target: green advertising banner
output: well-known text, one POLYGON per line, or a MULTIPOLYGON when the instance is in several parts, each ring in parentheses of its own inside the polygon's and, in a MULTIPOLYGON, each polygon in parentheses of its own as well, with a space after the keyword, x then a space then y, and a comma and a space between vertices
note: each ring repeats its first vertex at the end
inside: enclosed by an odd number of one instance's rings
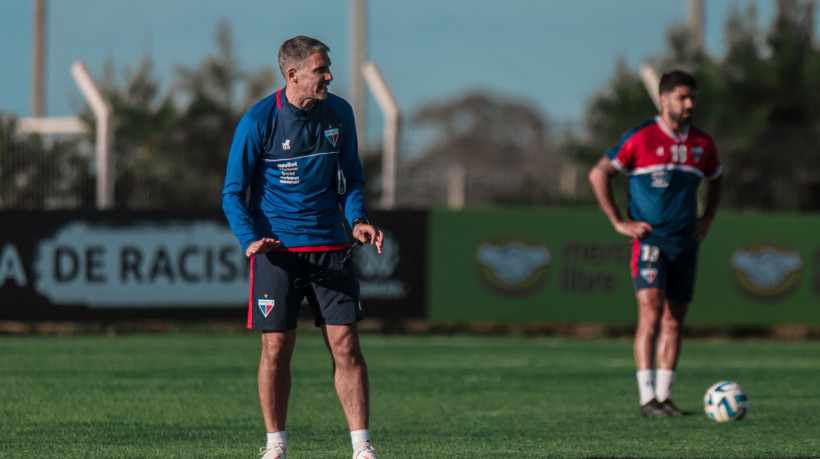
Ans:
MULTIPOLYGON (((636 317, 636 303, 629 265, 631 253, 630 241, 614 231, 602 213, 596 210, 514 209, 510 210, 434 210, 430 217, 431 232, 429 286, 429 318, 435 321, 578 323, 582 322, 633 323, 636 317)), ((727 325, 820 324, 820 216, 776 216, 721 213, 701 248, 695 296, 687 320, 689 324, 727 325)))

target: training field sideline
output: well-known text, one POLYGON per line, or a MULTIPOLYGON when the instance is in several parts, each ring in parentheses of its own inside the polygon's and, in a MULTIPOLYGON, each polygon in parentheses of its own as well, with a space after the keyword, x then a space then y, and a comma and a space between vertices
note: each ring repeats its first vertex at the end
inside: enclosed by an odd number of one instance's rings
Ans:
MULTIPOLYGON (((370 371, 372 399, 371 437, 382 458, 441 457, 465 458, 472 457, 568 458, 577 457, 803 457, 820 455, 820 342, 726 341, 685 341, 673 397, 679 408, 697 411, 697 415, 683 418, 640 418, 630 340, 462 336, 387 336, 366 334, 361 338, 370 371), (707 419, 700 408, 704 391, 714 382, 731 379, 745 386, 751 401, 750 413, 743 421, 718 424, 707 419)), ((28 336, 0 336, 0 457, 6 458, 184 458, 203 457, 254 458, 265 440, 256 391, 256 370, 259 354, 259 335, 251 333, 194 335, 190 334, 56 337, 28 336)), ((297 338, 288 429, 289 459, 350 457, 349 435, 332 383, 329 357, 319 334, 306 332, 297 338)))

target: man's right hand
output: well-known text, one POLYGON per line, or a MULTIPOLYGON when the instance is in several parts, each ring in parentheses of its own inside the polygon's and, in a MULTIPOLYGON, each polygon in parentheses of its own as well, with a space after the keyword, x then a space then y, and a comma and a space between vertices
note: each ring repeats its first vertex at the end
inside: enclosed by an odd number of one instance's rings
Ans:
POLYGON ((246 250, 245 255, 250 258, 256 255, 260 255, 268 252, 272 250, 281 245, 281 242, 272 238, 263 238, 250 244, 246 250))
POLYGON ((631 221, 621 221, 614 224, 614 229, 619 233, 634 239, 642 239, 648 236, 652 230, 652 228, 647 222, 639 221, 641 222, 631 221))

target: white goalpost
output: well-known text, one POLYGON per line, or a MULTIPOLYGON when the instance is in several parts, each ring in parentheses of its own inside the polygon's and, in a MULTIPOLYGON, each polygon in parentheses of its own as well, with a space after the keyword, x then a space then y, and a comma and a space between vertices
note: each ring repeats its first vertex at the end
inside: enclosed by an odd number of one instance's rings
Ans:
MULTIPOLYGON (((96 160, 96 206, 99 211, 114 208, 114 156, 110 150, 113 143, 113 134, 111 122, 112 107, 102 94, 91 76, 86 66, 81 61, 75 61, 71 68, 71 73, 83 96, 91 109, 96 121, 96 146, 95 150, 96 160)), ((27 117, 18 120, 15 129, 15 133, 22 134, 87 134, 87 127, 78 117, 27 117)))
POLYGON ((385 122, 384 129, 382 164, 382 185, 381 208, 386 209, 391 209, 395 206, 396 184, 397 154, 399 133, 400 111, 398 103, 382 74, 374 62, 365 62, 362 67, 362 74, 379 107, 383 114, 385 122))

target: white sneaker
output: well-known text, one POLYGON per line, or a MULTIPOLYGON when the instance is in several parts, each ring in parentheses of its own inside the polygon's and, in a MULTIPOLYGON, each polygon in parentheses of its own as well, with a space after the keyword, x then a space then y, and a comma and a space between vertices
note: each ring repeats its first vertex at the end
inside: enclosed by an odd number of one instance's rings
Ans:
POLYGON ((286 452, 287 448, 281 444, 276 444, 269 447, 260 448, 259 456, 261 456, 261 459, 286 459, 286 452))
POLYGON ((353 454, 352 459, 379 459, 373 447, 369 443, 365 443, 354 450, 353 454))

